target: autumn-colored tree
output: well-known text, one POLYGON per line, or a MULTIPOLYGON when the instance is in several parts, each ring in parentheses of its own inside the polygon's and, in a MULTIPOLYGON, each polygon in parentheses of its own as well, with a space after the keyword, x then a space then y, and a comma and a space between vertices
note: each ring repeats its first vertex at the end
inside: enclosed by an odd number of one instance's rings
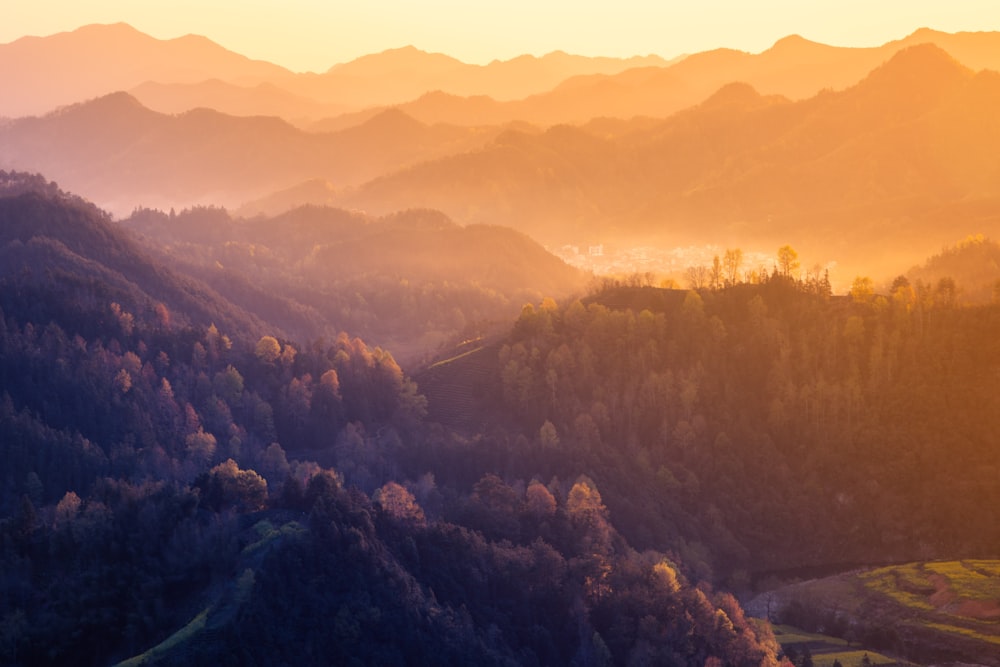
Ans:
POLYGON ((667 560, 662 560, 654 565, 651 576, 653 588, 669 594, 674 594, 679 591, 680 585, 675 568, 667 560))
POLYGON ((216 509, 233 508, 239 511, 254 511, 262 509, 266 506, 268 497, 267 482, 253 470, 241 470, 234 460, 229 459, 214 467, 196 480, 195 485, 201 489, 204 500, 208 506, 216 509))
POLYGON ((853 282, 850 292, 851 299, 859 303, 870 303, 874 297, 874 284, 871 278, 866 276, 856 276, 853 282))
POLYGON ((217 441, 215 436, 199 427, 197 431, 187 435, 185 439, 185 444, 189 457, 198 463, 203 464, 209 463, 215 454, 217 447, 217 441))
POLYGON ((381 487, 375 492, 373 500, 382 510, 388 516, 394 520, 414 525, 423 525, 426 521, 424 513, 411 492, 398 483, 390 481, 381 487))
POLYGON ((800 265, 798 258, 798 253, 789 245, 784 245, 778 249, 777 255, 779 272, 782 276, 789 277, 793 277, 793 273, 799 269, 800 265))
POLYGON ((265 335, 258 340, 255 347, 255 355, 261 362, 269 364, 273 363, 278 359, 281 354, 281 346, 278 340, 274 337, 265 335))

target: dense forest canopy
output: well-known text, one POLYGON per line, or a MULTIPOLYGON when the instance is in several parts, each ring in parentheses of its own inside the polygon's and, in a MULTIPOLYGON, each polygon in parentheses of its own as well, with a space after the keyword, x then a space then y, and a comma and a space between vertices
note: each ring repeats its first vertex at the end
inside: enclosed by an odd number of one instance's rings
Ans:
POLYGON ((503 227, 483 225, 459 226, 438 211, 408 210, 377 218, 360 212, 322 206, 303 206, 273 217, 234 218, 218 207, 198 207, 171 214, 140 208, 120 224, 161 249, 165 261, 181 265, 235 303, 253 311, 303 341, 346 330, 387 347, 410 363, 445 344, 502 330, 525 302, 536 302, 546 295, 563 297, 583 289, 588 276, 558 260, 525 235, 503 227))
MULTIPOLYGON (((145 290, 154 260, 135 256, 131 267, 120 263, 129 239, 95 210, 58 193, 36 191, 0 199, 0 219, 5 253, 31 243, 63 244, 57 274, 32 264, 7 268, 0 279, 0 434, 5 456, 0 511, 2 656, 12 664, 108 664, 137 655, 154 664, 300 664, 318 660, 362 664, 604 664, 640 660, 686 664, 777 665, 778 647, 766 628, 747 621, 736 599, 688 576, 673 555, 636 549, 617 531, 597 485, 588 477, 529 479, 528 485, 490 473, 473 448, 426 420, 426 400, 388 352, 345 334, 305 344, 202 323, 203 311, 177 312, 145 290), (461 447, 471 456, 463 471, 475 484, 437 484, 457 474, 446 467, 461 447), (25 224, 39 231, 27 244, 17 234, 25 224), (93 276, 119 274, 116 288, 93 276), (67 226, 42 224, 63 217, 67 226)), ((188 277, 183 288, 196 289, 200 283, 188 277)))
POLYGON ((549 448, 553 471, 582 463, 602 488, 619 526, 637 543, 664 548, 695 537, 723 570, 773 570, 808 564, 826 565, 941 557, 948 553, 987 556, 998 540, 991 512, 998 493, 996 448, 992 446, 997 413, 995 372, 1000 356, 994 335, 1000 316, 997 306, 959 307, 948 284, 915 289, 903 278, 892 295, 825 296, 779 274, 762 283, 700 292, 614 287, 583 301, 525 309, 493 362, 499 381, 494 388, 522 433, 537 433, 536 447, 549 448), (956 522, 953 517, 974 515, 983 521, 956 522))

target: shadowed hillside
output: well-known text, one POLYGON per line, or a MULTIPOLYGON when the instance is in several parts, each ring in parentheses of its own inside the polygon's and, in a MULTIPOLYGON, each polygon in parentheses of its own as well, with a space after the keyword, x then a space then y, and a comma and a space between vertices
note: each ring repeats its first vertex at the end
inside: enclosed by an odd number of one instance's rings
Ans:
POLYGON ((582 291, 587 276, 562 262, 522 233, 504 227, 473 225, 462 227, 436 211, 408 210, 379 218, 339 209, 305 206, 274 217, 233 220, 221 209, 197 208, 172 216, 151 209, 138 211, 122 224, 140 233, 156 247, 242 307, 259 312, 270 321, 295 322, 295 336, 306 339, 347 329, 382 346, 408 362, 421 358, 456 338, 490 332, 516 315, 523 304, 546 296, 563 297, 582 291))
MULTIPOLYGON (((206 285, 174 271, 166 263, 156 260, 130 235, 112 223, 106 213, 79 199, 45 194, 33 186, 26 192, 0 197, 0 276, 6 287, 9 297, 41 319, 52 317, 67 327, 81 305, 97 300, 114 300, 130 311, 178 319, 180 324, 208 326, 214 322, 249 338, 259 335, 268 328, 257 316, 226 301, 206 285), (61 297, 36 300, 39 295, 51 292, 61 297)), ((0 172, 0 181, 19 176, 0 172)))
MULTIPOLYGON (((386 350, 345 333, 303 344, 251 330, 234 318, 223 329, 200 322, 214 298, 208 291, 194 301, 169 271, 160 270, 155 281, 173 308, 149 307, 138 286, 156 266, 96 209, 37 177, 2 174, 11 191, 0 197, 0 284, 0 449, 4 463, 0 493, 0 660, 7 664, 64 666, 238 664, 527 665, 646 661, 696 667, 717 663, 742 667, 779 667, 778 648, 768 628, 748 620, 735 598, 693 578, 674 555, 634 547, 618 532, 592 478, 506 480, 483 469, 482 452, 425 419, 426 400, 386 350), (68 258, 33 267, 33 243, 60 249, 68 258)), ((380 221, 359 220, 376 227, 448 230, 455 226, 437 214, 411 213, 380 221)), ((321 211, 305 224, 350 232, 357 220, 349 213, 321 211)), ((225 227, 219 209, 199 213, 225 227)))

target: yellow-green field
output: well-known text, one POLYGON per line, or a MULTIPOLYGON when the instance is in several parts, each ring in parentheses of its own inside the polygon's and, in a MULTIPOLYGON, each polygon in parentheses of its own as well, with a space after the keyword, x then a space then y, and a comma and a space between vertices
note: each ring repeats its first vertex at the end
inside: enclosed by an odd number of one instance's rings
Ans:
POLYGON ((998 634, 1000 619, 1000 561, 986 560, 964 560, 960 561, 937 561, 886 567, 873 570, 860 576, 867 588, 885 595, 909 609, 932 612, 936 615, 952 616, 979 624, 985 623, 994 626, 992 633, 986 627, 985 635, 998 634))
MULTIPOLYGON (((911 563, 848 573, 787 586, 770 594, 787 603, 794 602, 801 609, 813 609, 813 618, 828 618, 834 615, 842 619, 855 643, 849 646, 842 640, 806 633, 784 625, 775 627, 777 640, 783 645, 809 645, 816 665, 831 665, 836 658, 845 667, 858 665, 865 651, 858 644, 869 630, 881 633, 884 644, 914 661, 924 654, 946 657, 938 662, 959 661, 1000 666, 1000 560, 959 560, 911 563)), ((868 655, 873 664, 890 663, 893 659, 869 650, 868 655)))
POLYGON ((790 647, 801 654, 804 647, 808 646, 812 656, 814 667, 832 667, 837 660, 844 667, 856 667, 862 664, 863 657, 867 655, 872 665, 894 665, 898 663, 895 659, 870 650, 864 650, 849 646, 846 640, 817 633, 809 633, 789 625, 777 625, 772 627, 776 639, 787 651, 790 647))

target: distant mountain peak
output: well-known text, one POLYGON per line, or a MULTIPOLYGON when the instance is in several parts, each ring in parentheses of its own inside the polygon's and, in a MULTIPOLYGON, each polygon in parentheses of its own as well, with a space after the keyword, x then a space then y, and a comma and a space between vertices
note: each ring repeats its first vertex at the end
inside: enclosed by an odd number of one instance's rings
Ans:
POLYGON ((935 85, 948 80, 960 80, 971 76, 972 72, 939 46, 932 43, 923 43, 904 48, 897 52, 880 67, 873 71, 866 80, 883 82, 893 78, 921 79, 926 85, 935 85))
POLYGON ((804 61, 820 54, 828 54, 837 50, 837 48, 807 39, 797 34, 791 34, 776 41, 772 47, 763 52, 763 55, 784 59, 804 61))
POLYGON ((733 82, 723 86, 697 107, 702 110, 731 108, 741 110, 745 110, 760 106, 765 99, 752 85, 744 82, 733 82))
POLYGON ((431 67, 453 67, 462 65, 462 62, 446 54, 424 51, 412 45, 387 49, 377 53, 362 56, 348 62, 335 65, 328 70, 327 74, 338 73, 345 73, 365 75, 382 72, 387 69, 397 70, 401 68, 416 70, 431 67))
POLYGON ((83 25, 69 32, 80 35, 91 34, 112 34, 141 36, 145 37, 146 35, 128 23, 124 22, 115 22, 113 23, 96 23, 83 25))
POLYGON ((786 49, 792 47, 796 47, 804 45, 814 45, 816 43, 803 37, 798 34, 791 34, 777 40, 771 48, 772 49, 786 49))
POLYGON ((151 113, 155 113, 146 108, 136 97, 126 91, 116 91, 82 102, 65 106, 55 110, 50 115, 56 116, 79 111, 85 109, 98 111, 109 114, 109 118, 114 117, 110 114, 117 112, 142 110, 151 113))
POLYGON ((397 107, 390 107, 381 111, 362 124, 365 127, 378 130, 389 134, 407 131, 425 127, 425 125, 397 107))
POLYGON ((904 41, 927 40, 933 40, 939 37, 945 33, 926 27, 920 27, 908 36, 904 41))

